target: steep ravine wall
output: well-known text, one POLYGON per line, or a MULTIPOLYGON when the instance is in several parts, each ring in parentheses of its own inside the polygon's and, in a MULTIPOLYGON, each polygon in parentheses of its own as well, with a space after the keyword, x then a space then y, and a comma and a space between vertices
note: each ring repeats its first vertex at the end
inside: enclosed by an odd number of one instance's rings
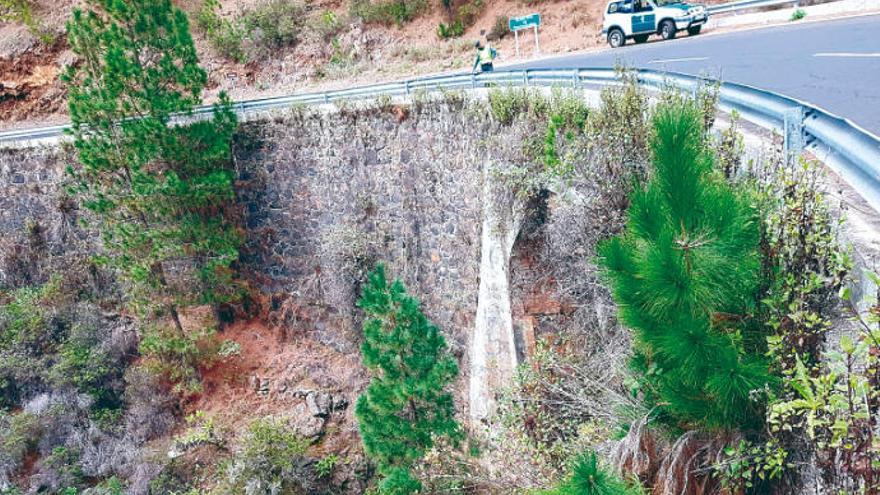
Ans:
MULTIPOLYGON (((387 264, 390 273, 403 279, 411 293, 419 298, 428 317, 440 327, 461 364, 458 404, 467 405, 468 385, 476 387, 480 408, 474 417, 484 417, 496 387, 512 374, 516 362, 507 285, 508 264, 519 221, 512 216, 504 233, 493 226, 514 212, 512 205, 492 206, 500 185, 484 183, 496 167, 521 160, 522 128, 498 125, 491 117, 452 97, 439 103, 330 112, 294 111, 281 117, 242 124, 235 143, 235 164, 238 174, 237 186, 246 238, 241 265, 251 284, 266 295, 268 319, 281 330, 281 337, 307 336, 347 354, 357 353, 360 342, 360 313, 355 306, 360 283, 377 261, 387 264), (472 360, 476 356, 480 383, 467 382, 472 360), (474 331, 482 347, 468 350, 474 331), (480 296, 491 304, 479 305, 480 296)), ((94 250, 90 236, 74 225, 78 209, 61 201, 65 167, 72 159, 70 154, 48 149, 0 150, 0 237, 25 242, 28 225, 40 224, 52 249, 94 250), (85 243, 70 244, 71 236, 83 239, 85 243)))

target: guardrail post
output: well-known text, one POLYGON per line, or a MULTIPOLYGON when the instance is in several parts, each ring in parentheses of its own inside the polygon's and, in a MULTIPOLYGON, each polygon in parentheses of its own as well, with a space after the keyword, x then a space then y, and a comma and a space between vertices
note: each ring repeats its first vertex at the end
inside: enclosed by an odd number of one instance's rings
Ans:
POLYGON ((784 113, 783 124, 783 145, 784 157, 787 163, 795 159, 802 152, 804 145, 804 112, 803 107, 798 106, 787 109, 784 113))
POLYGON ((404 84, 405 84, 405 94, 408 95, 410 94, 410 81, 408 80, 406 80, 404 84))
POLYGON ((523 84, 526 88, 527 87, 529 86, 528 73, 528 69, 524 69, 523 72, 523 84))
POLYGON ((471 73, 471 81, 472 89, 475 89, 476 87, 476 75, 475 73, 471 73))
POLYGON ((573 70, 572 79, 572 86, 576 89, 579 85, 579 73, 578 69, 573 70))
POLYGON ((329 97, 327 92, 324 92, 323 95, 324 104, 329 103, 329 97))

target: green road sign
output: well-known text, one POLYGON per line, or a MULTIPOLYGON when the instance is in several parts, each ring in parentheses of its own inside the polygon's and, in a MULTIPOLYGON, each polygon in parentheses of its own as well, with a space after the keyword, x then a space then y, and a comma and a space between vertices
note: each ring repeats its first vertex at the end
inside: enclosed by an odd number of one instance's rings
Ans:
POLYGON ((530 15, 518 17, 513 17, 509 19, 509 27, 511 31, 516 31, 528 28, 540 26, 540 14, 536 13, 530 15))

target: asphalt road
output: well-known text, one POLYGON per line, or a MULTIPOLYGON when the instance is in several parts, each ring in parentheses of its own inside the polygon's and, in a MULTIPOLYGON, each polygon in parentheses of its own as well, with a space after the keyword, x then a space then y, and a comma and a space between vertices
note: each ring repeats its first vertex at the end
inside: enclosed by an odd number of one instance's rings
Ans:
POLYGON ((618 62, 630 67, 659 69, 699 75, 703 74, 776 92, 820 106, 833 113, 846 117, 875 134, 880 135, 880 14, 840 20, 797 24, 712 35, 705 33, 692 38, 681 32, 675 41, 661 41, 654 35, 649 43, 635 45, 630 39, 625 47, 594 53, 562 56, 509 67, 518 68, 609 67, 618 62))

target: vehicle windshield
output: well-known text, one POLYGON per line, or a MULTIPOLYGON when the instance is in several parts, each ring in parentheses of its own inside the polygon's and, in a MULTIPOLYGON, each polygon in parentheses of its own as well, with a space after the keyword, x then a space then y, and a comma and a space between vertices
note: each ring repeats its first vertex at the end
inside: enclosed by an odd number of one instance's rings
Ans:
POLYGON ((681 0, 655 0, 655 3, 659 6, 664 6, 672 4, 683 3, 685 3, 681 0))

